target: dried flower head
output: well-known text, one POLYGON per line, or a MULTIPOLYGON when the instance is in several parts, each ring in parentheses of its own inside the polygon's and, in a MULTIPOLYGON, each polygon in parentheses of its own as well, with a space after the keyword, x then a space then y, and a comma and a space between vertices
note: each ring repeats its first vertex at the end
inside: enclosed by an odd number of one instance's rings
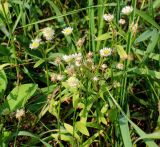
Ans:
POLYGON ((53 73, 51 75, 51 80, 52 82, 56 82, 57 80, 57 74, 53 73))
POLYGON ((101 67, 102 70, 104 70, 108 67, 107 66, 106 64, 102 64, 101 67))
POLYGON ((56 78, 58 81, 62 81, 64 79, 64 75, 58 74, 56 78))
POLYGON ((74 66, 67 66, 65 71, 69 76, 73 76, 75 73, 75 71, 74 66))
POLYGON ((48 27, 44 28, 42 31, 43 35, 45 38, 45 39, 49 41, 52 40, 55 33, 55 32, 52 28, 48 27))
POLYGON ((89 51, 86 56, 88 58, 92 58, 93 56, 93 52, 89 51))
POLYGON ((119 22, 119 24, 124 25, 126 23, 125 19, 120 19, 119 22))
POLYGON ((78 47, 82 47, 85 41, 85 40, 84 36, 83 38, 81 38, 77 41, 76 46, 78 47))
POLYGON ((109 22, 113 21, 114 17, 114 15, 110 14, 104 14, 103 17, 105 21, 109 22))
POLYGON ((130 61, 134 60, 134 56, 131 52, 129 55, 128 53, 127 59, 130 61))
POLYGON ((72 33, 73 29, 74 28, 69 27, 65 27, 67 28, 63 29, 62 33, 65 35, 70 35, 72 33))
POLYGON ((138 24, 136 23, 134 24, 133 22, 130 27, 132 34, 135 36, 137 32, 138 26, 138 24))
POLYGON ((17 109, 16 114, 17 115, 15 115, 18 120, 22 120, 21 119, 25 114, 25 113, 24 109, 19 109, 21 110, 17 109))
POLYGON ((128 15, 132 13, 133 9, 133 7, 131 6, 126 6, 122 9, 121 13, 122 11, 122 14, 128 15))
POLYGON ((60 65, 61 63, 62 62, 60 57, 56 57, 55 61, 53 62, 57 65, 60 65))
POLYGON ((106 48, 101 49, 100 52, 100 56, 105 57, 110 56, 112 52, 112 49, 110 48, 104 47, 106 48))
POLYGON ((41 40, 42 39, 37 38, 33 40, 32 39, 32 43, 30 43, 29 48, 31 49, 35 49, 39 47, 41 40))
POLYGON ((122 63, 118 63, 116 66, 117 69, 122 70, 124 69, 124 65, 122 63))

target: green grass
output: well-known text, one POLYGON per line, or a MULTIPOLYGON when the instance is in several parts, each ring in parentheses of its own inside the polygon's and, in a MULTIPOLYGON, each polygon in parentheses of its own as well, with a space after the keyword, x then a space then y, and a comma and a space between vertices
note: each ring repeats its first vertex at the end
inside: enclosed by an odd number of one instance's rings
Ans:
POLYGON ((101 147, 108 146, 124 147, 141 146, 158 147, 160 144, 160 121, 159 116, 160 110, 159 106, 160 90, 160 33, 159 14, 160 4, 158 0, 146 0, 139 1, 133 0, 129 2, 122 0, 89 0, 85 1, 73 0, 0 0, 0 7, 0 71, 0 146, 44 146, 48 147, 55 146, 89 147, 96 146, 101 147), (43 29, 50 26, 55 32, 52 40, 46 41, 43 29), (120 11, 127 5, 132 5, 134 11, 129 15, 125 15, 120 11), (108 13, 113 14, 114 18, 110 23, 104 20, 103 15, 108 13), (112 50, 111 54, 105 52, 108 56, 102 57, 100 50, 107 47, 112 50), (63 35, 62 30, 67 27, 73 28, 73 32, 68 35, 63 35), (30 49, 32 41, 36 38, 41 38, 40 44, 32 44, 36 49, 30 49), (120 18, 126 19, 126 23, 122 25, 118 23, 120 18), (73 59, 68 62, 64 60, 64 54, 73 59), (133 29, 132 25, 137 23, 137 28, 133 29))

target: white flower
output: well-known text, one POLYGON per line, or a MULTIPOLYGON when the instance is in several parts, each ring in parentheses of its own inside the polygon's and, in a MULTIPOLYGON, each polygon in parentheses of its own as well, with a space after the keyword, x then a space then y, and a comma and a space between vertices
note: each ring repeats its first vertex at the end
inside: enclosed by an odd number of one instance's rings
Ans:
POLYGON ((78 68, 79 67, 81 66, 81 62, 80 61, 76 61, 75 64, 78 68))
POLYGON ((80 62, 82 59, 82 54, 80 53, 76 53, 74 54, 69 55, 65 55, 64 54, 63 59, 65 62, 70 62, 74 59, 76 59, 74 60, 80 62))
POLYGON ((67 28, 63 29, 62 33, 65 35, 70 35, 72 33, 73 29, 74 28, 69 27, 65 27, 67 28))
POLYGON ((67 81, 68 86, 73 87, 71 88, 75 88, 79 86, 79 81, 76 77, 72 76, 74 77, 70 77, 67 81))
POLYGON ((17 115, 15 115, 18 120, 19 120, 25 115, 25 111, 22 109, 18 110, 20 109, 17 109, 16 114, 17 115))
POLYGON ((101 67, 104 71, 107 67, 107 65, 106 64, 102 64, 101 67))
POLYGON ((58 74, 56 79, 59 81, 62 81, 64 78, 64 76, 60 74, 58 74))
POLYGON ((93 81, 98 81, 99 79, 99 78, 95 76, 94 78, 93 76, 93 81))
POLYGON ((82 59, 82 54, 80 53, 74 53, 76 54, 72 54, 73 58, 77 61, 81 61, 82 59))
POLYGON ((112 51, 112 49, 110 48, 104 47, 106 48, 104 48, 100 50, 100 54, 102 57, 106 57, 110 55, 111 55, 112 51))
POLYGON ((122 14, 129 15, 131 12, 132 14, 133 8, 132 6, 126 6, 122 9, 121 13, 122 11, 122 14))
POLYGON ((71 55, 64 55, 63 58, 64 61, 67 62, 71 62, 72 61, 74 57, 71 55))
POLYGON ((124 66, 122 63, 118 63, 116 66, 117 69, 122 70, 123 70, 124 66))
POLYGON ((55 32, 52 28, 48 27, 44 28, 42 31, 43 35, 46 39, 47 40, 49 41, 52 40, 55 33, 55 32))
POLYGON ((77 41, 76 46, 81 47, 82 47, 85 41, 85 38, 81 38, 77 41))
POLYGON ((119 24, 124 25, 126 23, 125 19, 120 19, 119 22, 119 24))
POLYGON ((134 24, 133 22, 130 26, 131 32, 135 35, 137 31, 138 27, 138 24, 136 23, 134 24))
POLYGON ((42 39, 37 38, 33 40, 32 39, 32 43, 30 43, 29 48, 31 49, 35 49, 39 47, 41 40, 42 39))
POLYGON ((114 15, 110 14, 104 14, 103 16, 104 20, 108 21, 106 22, 110 22, 114 19, 114 15))

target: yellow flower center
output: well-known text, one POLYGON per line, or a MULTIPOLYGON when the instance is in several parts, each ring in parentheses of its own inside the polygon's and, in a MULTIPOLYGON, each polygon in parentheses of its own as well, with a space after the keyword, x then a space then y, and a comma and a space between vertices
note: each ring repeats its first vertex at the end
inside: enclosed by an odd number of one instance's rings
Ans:
POLYGON ((33 48, 37 48, 39 46, 39 42, 33 42, 32 45, 33 48))

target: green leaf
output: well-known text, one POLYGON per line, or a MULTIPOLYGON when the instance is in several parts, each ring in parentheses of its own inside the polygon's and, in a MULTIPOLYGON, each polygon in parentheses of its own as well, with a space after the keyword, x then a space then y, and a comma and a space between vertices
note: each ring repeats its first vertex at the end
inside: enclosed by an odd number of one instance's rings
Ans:
POLYGON ((87 136, 89 136, 89 133, 86 127, 85 123, 78 121, 78 123, 77 121, 75 125, 77 129, 77 130, 81 132, 83 134, 87 136))
POLYGON ((146 12, 138 10, 137 8, 135 11, 137 15, 138 15, 144 19, 145 21, 149 23, 153 26, 159 30, 160 30, 160 26, 149 16, 146 12))
POLYGON ((93 144, 92 143, 103 131, 102 130, 96 133, 88 139, 88 140, 83 143, 81 147, 89 147, 91 145, 89 144, 93 144))
POLYGON ((76 138, 79 140, 80 140, 80 138, 78 134, 75 132, 77 131, 72 128, 74 127, 66 123, 64 123, 64 126, 66 130, 76 138))
POLYGON ((0 70, 0 100, 2 98, 5 90, 7 86, 7 81, 8 83, 7 78, 5 72, 2 70, 0 70))
POLYGON ((132 68, 127 71, 130 72, 137 73, 137 74, 151 76, 153 78, 160 79, 160 72, 154 71, 155 70, 150 70, 146 68, 132 68))
POLYGON ((115 45, 115 49, 116 48, 119 55, 121 59, 127 59, 127 57, 128 57, 126 52, 122 46, 120 45, 115 45))
POLYGON ((69 141, 72 145, 74 141, 74 138, 71 136, 66 134, 62 134, 56 133, 57 134, 52 134, 50 135, 58 141, 60 136, 60 139, 64 141, 69 141))
POLYGON ((53 147, 51 145, 41 139, 39 139, 41 138, 29 132, 25 131, 20 131, 19 133, 18 131, 18 136, 28 136, 32 138, 36 139, 43 143, 46 147, 53 147))
POLYGON ((111 33, 107 33, 103 34, 97 37, 96 38, 95 40, 97 41, 106 40, 110 38, 112 38, 111 33))
POLYGON ((153 3, 153 9, 159 8, 160 6, 160 0, 155 0, 153 3))
POLYGON ((117 117, 117 109, 115 108, 113 108, 108 111, 108 116, 111 122, 112 122, 116 121, 117 117))
MULTIPOLYGON (((154 60, 159 61, 160 59, 160 54, 150 53, 148 57, 149 58, 153 59, 154 60)), ((146 53, 147 52, 136 48, 132 48, 132 49, 134 52, 135 53, 140 55, 145 56, 146 53)))
POLYGON ((0 109, 0 114, 2 114, 3 110, 7 108, 11 111, 10 112, 16 111, 15 110, 20 108, 24 106, 28 99, 31 98, 31 97, 35 92, 38 86, 36 85, 38 84, 22 84, 24 85, 17 86, 11 91, 7 97, 6 101, 3 103, 0 109))
POLYGON ((128 122, 125 117, 121 117, 119 120, 119 123, 122 136, 124 144, 125 147, 132 147, 132 144, 130 135, 129 131, 128 122))
POLYGON ((46 61, 43 59, 38 60, 35 64, 34 67, 35 68, 36 68, 42 64, 42 63, 46 61))
POLYGON ((160 132, 154 132, 150 134, 146 134, 141 137, 138 138, 134 143, 134 144, 143 139, 160 139, 160 132))
POLYGON ((135 43, 138 43, 148 39, 150 36, 151 38, 151 35, 152 31, 150 30, 148 30, 144 32, 135 40, 135 43))
POLYGON ((5 67, 11 65, 10 63, 6 63, 1 65, 0 66, 0 70, 1 70, 5 67))
POLYGON ((153 52, 156 45, 157 45, 158 37, 159 39, 159 34, 157 30, 155 29, 154 28, 151 34, 153 34, 151 36, 151 40, 147 47, 145 57, 144 55, 143 62, 147 59, 147 58, 151 52, 153 52))
POLYGON ((74 94, 72 98, 73 105, 73 109, 74 107, 76 109, 78 105, 79 99, 79 92, 78 94, 74 94))

